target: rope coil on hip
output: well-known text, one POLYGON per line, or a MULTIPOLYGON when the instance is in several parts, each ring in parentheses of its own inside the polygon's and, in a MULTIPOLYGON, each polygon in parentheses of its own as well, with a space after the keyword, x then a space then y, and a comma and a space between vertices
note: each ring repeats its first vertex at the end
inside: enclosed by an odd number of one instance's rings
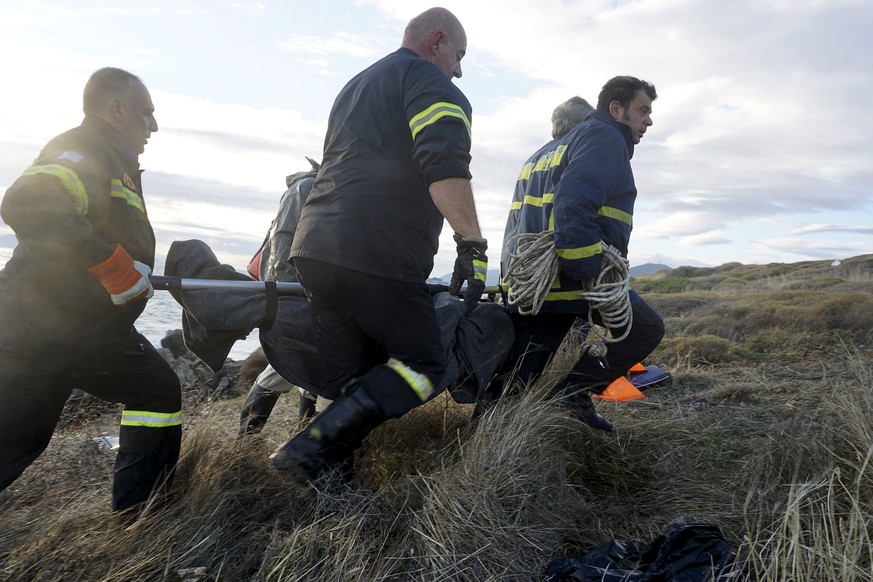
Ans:
MULTIPOLYGON (((602 243, 603 252, 601 269, 592 286, 584 282, 586 289, 579 293, 580 298, 588 302, 588 320, 592 321, 593 313, 597 311, 604 327, 611 330, 625 328, 620 337, 610 337, 602 333, 592 324, 591 331, 596 337, 592 338, 590 334, 583 344, 583 350, 596 357, 605 357, 608 343, 616 343, 626 338, 632 327, 632 311, 629 294, 629 263, 617 249, 606 243, 602 243)), ((547 294, 558 274, 560 267, 554 240, 554 230, 548 230, 534 234, 522 233, 511 238, 507 244, 517 247, 516 252, 511 252, 506 277, 514 280, 507 296, 508 303, 517 307, 520 314, 535 315, 539 312, 547 294)))

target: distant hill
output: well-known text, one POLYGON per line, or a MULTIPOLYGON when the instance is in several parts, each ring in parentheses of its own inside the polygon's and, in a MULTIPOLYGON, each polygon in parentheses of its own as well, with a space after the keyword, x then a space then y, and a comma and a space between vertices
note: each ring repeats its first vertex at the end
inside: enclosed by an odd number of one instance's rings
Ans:
MULTIPOLYGON (((638 266, 634 266, 629 269, 630 276, 646 275, 663 270, 669 270, 673 267, 664 264, 646 263, 638 266)), ((486 285, 497 285, 499 282, 499 270, 493 269, 489 269, 487 273, 486 285)), ((431 284, 437 284, 441 283, 448 284, 451 280, 452 274, 448 273, 438 277, 431 277, 426 281, 431 284)))
MULTIPOLYGON (((500 272, 496 269, 488 269, 486 277, 486 285, 492 286, 499 284, 500 272)), ((448 285, 452 277, 452 273, 450 272, 439 277, 432 277, 426 280, 428 284, 437 284, 442 283, 448 285)))
POLYGON ((630 267, 629 272, 630 276, 635 276, 651 274, 652 273, 663 270, 669 270, 673 268, 665 264, 645 263, 644 264, 630 267))

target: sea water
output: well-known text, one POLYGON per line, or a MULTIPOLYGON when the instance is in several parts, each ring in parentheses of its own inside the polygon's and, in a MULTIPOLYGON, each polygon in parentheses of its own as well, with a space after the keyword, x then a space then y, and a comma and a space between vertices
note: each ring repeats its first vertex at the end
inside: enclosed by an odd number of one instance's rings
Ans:
MULTIPOLYGON (((143 313, 135 323, 135 327, 156 347, 160 347, 160 341, 169 333, 177 329, 182 329, 182 309, 169 292, 156 290, 153 297, 149 301, 143 313)), ((242 361, 260 346, 257 327, 243 340, 238 340, 233 346, 228 357, 237 361, 242 361)))
MULTIPOLYGON (((160 342, 167 334, 177 329, 182 330, 182 308, 168 291, 155 291, 153 296, 149 301, 144 312, 136 321, 135 326, 156 348, 161 346, 160 342)), ((257 327, 245 339, 236 341, 227 357, 237 361, 242 361, 260 346, 257 327)), ((12 254, 12 249, 7 247, 0 247, 0 268, 5 265, 12 254)), ((156 272, 163 272, 163 265, 156 265, 156 272)))

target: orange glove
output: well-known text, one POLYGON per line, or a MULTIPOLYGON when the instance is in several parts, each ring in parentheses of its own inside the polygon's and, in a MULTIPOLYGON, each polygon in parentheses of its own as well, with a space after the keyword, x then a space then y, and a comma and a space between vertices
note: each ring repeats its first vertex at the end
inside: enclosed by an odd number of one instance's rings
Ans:
POLYGON ((121 245, 114 244, 115 252, 105 261, 89 269, 88 272, 98 278, 111 297, 112 303, 116 306, 123 306, 132 301, 151 298, 153 294, 153 288, 148 276, 152 272, 148 266, 138 261, 134 261, 121 245))

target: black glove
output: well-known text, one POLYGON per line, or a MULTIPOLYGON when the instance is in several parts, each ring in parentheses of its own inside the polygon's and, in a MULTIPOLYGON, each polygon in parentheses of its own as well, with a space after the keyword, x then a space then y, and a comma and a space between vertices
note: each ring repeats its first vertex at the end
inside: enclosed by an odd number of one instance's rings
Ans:
POLYGON ((456 233, 453 238, 457 244, 457 256, 449 289, 450 293, 455 296, 459 295, 462 285, 466 280, 467 284, 463 299, 463 312, 465 316, 470 314, 478 303, 485 289, 485 284, 488 265, 486 253, 487 247, 487 241, 482 238, 464 237, 456 233))

